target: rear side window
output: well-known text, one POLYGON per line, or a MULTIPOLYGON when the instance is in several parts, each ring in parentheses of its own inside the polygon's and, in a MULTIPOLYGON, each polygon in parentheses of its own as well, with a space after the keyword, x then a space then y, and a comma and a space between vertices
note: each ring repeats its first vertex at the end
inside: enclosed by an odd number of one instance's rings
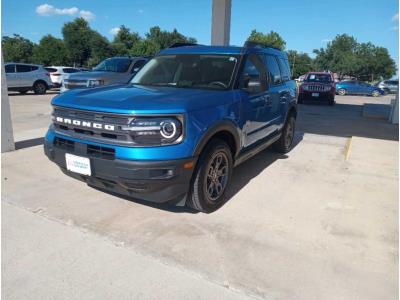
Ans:
POLYGON ((279 61, 282 78, 282 81, 287 81, 291 79, 291 75, 289 66, 288 61, 282 58, 279 58, 279 61))
MULTIPOLYGON (((28 65, 18 65, 17 63, 16 68, 16 72, 18 73, 22 72, 20 73, 25 72, 31 72, 32 70, 32 66, 28 65)), ((37 70, 37 67, 36 68, 37 70)))
POLYGON ((5 68, 5 72, 8 73, 15 73, 15 65, 13 64, 9 65, 6 65, 5 68))
POLYGON ((74 73, 79 72, 79 70, 74 68, 63 68, 63 72, 66 73, 74 73))
POLYGON ((39 70, 37 69, 40 67, 35 66, 31 66, 31 71, 39 70))
POLYGON ((280 70, 277 60, 274 56, 269 55, 265 55, 266 63, 269 74, 271 84, 274 85, 280 84, 282 81, 280 70))
POLYGON ((49 72, 52 73, 57 72, 57 69, 55 68, 48 67, 44 68, 49 72))

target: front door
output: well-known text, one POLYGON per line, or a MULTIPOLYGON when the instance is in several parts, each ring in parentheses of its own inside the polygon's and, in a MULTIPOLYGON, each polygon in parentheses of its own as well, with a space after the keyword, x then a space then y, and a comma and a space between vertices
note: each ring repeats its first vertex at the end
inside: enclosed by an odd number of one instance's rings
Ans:
POLYGON ((19 87, 18 82, 17 74, 15 68, 15 64, 9 64, 5 66, 6 79, 7 83, 7 87, 10 88, 19 87))
POLYGON ((243 117, 245 121, 244 132, 246 139, 244 145, 246 147, 262 139, 268 135, 269 127, 269 122, 271 118, 270 112, 271 108, 269 104, 270 100, 270 97, 267 86, 267 72, 261 55, 251 54, 247 56, 241 78, 241 86, 244 91, 242 95, 243 101, 243 117))

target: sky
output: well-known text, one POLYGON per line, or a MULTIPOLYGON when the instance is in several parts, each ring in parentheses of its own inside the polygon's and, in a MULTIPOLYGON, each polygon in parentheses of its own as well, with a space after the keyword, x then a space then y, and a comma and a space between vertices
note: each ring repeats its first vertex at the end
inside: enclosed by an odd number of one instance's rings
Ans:
MULTIPOLYGON (((386 47, 398 66, 399 37, 398 0, 246 0, 232 0, 231 27, 230 45, 242 45, 253 28, 262 32, 276 31, 285 39, 287 48, 311 54, 314 49, 323 47, 338 34, 346 33, 353 36, 360 42, 371 42, 376 45, 386 47)), ((19 34, 37 43, 43 35, 50 34, 60 38, 63 24, 81 16, 88 20, 91 27, 111 40, 121 24, 143 35, 153 26, 159 26, 163 29, 170 30, 174 28, 185 35, 194 37, 202 44, 210 44, 211 36, 211 16, 212 0, 207 0, 61 0, 2 0, 1 36, 19 34)))

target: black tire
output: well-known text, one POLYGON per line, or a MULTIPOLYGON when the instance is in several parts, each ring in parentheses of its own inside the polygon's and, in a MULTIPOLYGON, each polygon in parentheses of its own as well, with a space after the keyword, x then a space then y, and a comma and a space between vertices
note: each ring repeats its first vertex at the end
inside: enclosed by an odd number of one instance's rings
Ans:
POLYGON ((192 178, 191 189, 186 204, 190 207, 196 210, 207 213, 213 212, 221 206, 225 201, 226 190, 231 178, 233 169, 233 162, 231 150, 227 144, 222 139, 213 139, 206 147, 201 154, 192 178), (221 158, 218 165, 217 164, 219 158, 221 158))
POLYGON ((303 104, 304 101, 302 96, 298 96, 298 102, 299 104, 303 104))
POLYGON ((372 97, 376 97, 380 96, 380 95, 379 91, 376 91, 376 90, 372 92, 371 95, 372 97))
POLYGON ((334 97, 332 97, 328 100, 328 104, 331 106, 335 105, 335 102, 334 97))
POLYGON ((295 122, 296 118, 292 112, 288 117, 284 126, 281 136, 273 145, 274 149, 279 152, 284 154, 289 152, 292 148, 295 130, 295 122))
POLYGON ((24 95, 29 91, 19 91, 20 94, 24 95))
POLYGON ((43 82, 39 81, 37 83, 36 81, 33 87, 34 93, 38 95, 40 95, 45 94, 47 89, 47 85, 43 82))
POLYGON ((339 89, 337 92, 338 94, 343 96, 346 95, 347 91, 344 89, 339 89))

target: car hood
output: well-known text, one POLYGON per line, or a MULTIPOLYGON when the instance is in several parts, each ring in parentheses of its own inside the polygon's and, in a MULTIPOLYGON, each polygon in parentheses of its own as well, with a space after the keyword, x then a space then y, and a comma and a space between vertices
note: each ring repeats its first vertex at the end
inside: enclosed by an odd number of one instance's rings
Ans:
POLYGON ((207 90, 167 87, 149 87, 134 85, 111 85, 111 86, 95 88, 71 90, 58 96, 53 98, 52 105, 68 107, 79 109, 105 112, 116 113, 127 113, 132 114, 139 113, 143 114, 158 113, 181 113, 213 106, 214 107, 232 102, 234 91, 230 90, 225 91, 207 90))

